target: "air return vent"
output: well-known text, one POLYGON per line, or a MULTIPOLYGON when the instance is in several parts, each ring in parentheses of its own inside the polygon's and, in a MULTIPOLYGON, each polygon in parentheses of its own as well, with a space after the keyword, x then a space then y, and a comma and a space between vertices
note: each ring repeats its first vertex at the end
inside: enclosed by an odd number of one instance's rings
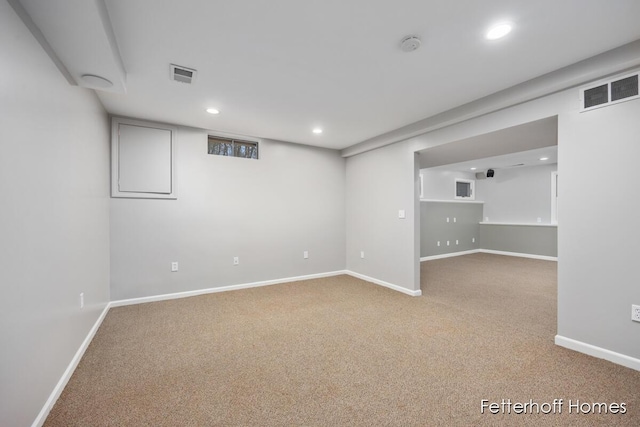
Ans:
POLYGON ((602 81, 581 89, 580 94, 581 110, 582 112, 601 107, 612 105, 617 103, 639 98, 638 85, 638 72, 623 76, 618 76, 608 81, 602 81))
POLYGON ((180 66, 173 64, 170 65, 171 78, 172 80, 183 83, 192 84, 195 79, 197 71, 194 69, 192 69, 185 67, 180 66))
POLYGON ((619 80, 611 82, 611 100, 614 101, 620 100, 639 95, 638 88, 638 74, 619 80))
POLYGON ((609 89, 608 84, 604 84, 584 91, 584 107, 585 109, 608 103, 609 101, 608 93, 609 89))

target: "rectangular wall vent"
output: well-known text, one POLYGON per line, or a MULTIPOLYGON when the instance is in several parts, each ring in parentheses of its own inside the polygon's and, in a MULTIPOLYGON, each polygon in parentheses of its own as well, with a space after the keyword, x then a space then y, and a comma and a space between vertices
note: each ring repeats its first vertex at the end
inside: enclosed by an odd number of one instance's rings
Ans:
POLYGON ((611 100, 614 101, 628 98, 634 96, 638 95, 638 74, 619 80, 611 82, 611 100))
POLYGON ((605 84, 594 88, 588 89, 584 91, 584 108, 589 108, 603 104, 609 102, 608 93, 609 89, 608 84, 605 84))
POLYGON ((176 65, 171 63, 170 68, 171 76, 171 80, 183 83, 192 84, 195 78, 197 72, 195 69, 191 69, 186 67, 176 65))
POLYGON ((602 81, 584 88, 580 89, 581 112, 589 111, 593 109, 611 105, 621 102, 639 98, 638 85, 638 78, 639 72, 628 75, 615 77, 609 81, 603 82, 602 81))

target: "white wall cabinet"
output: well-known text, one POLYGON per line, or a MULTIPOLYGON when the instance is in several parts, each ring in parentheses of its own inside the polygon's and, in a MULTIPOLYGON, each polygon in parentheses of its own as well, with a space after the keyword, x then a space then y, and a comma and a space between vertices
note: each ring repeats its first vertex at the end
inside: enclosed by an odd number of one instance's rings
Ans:
POLYGON ((176 141, 177 128, 171 126, 143 121, 113 117, 112 122, 112 172, 111 197, 139 198, 176 199, 176 182, 175 163, 176 141))

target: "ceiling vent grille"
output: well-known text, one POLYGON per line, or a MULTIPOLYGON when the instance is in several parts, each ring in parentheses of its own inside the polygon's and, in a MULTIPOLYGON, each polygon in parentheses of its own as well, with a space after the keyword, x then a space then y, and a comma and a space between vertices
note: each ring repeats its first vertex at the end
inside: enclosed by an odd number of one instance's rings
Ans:
POLYGON ((628 75, 615 77, 614 79, 604 82, 599 82, 593 85, 580 89, 581 112, 589 111, 598 108, 615 104, 617 103, 639 98, 638 83, 639 72, 628 75))
POLYGON ((192 84, 195 79, 197 71, 195 69, 191 69, 186 67, 180 66, 171 63, 170 68, 171 76, 171 80, 176 81, 181 83, 192 84))

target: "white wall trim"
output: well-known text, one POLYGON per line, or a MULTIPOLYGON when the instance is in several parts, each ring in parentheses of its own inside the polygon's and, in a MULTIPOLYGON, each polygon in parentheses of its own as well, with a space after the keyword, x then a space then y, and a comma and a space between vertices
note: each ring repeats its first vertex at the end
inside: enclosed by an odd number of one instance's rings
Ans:
POLYGON ((174 293, 151 296, 112 301, 110 307, 117 307, 152 302, 184 298, 206 294, 266 286, 320 278, 335 276, 348 273, 344 270, 331 272, 278 279, 226 286, 174 293))
POLYGON ((474 200, 452 200, 434 199, 430 199, 420 198, 420 202, 442 203, 465 203, 478 204, 482 204, 486 203, 484 201, 474 200))
POLYGON ((640 359, 635 358, 619 353, 599 347, 579 341, 568 338, 560 335, 555 335, 555 344, 562 347, 566 348, 598 358, 604 359, 609 361, 635 370, 640 372, 640 359))
POLYGON ((377 279, 358 273, 348 270, 344 273, 353 277, 361 279, 381 286, 389 288, 393 290, 398 291, 411 296, 421 296, 421 290, 412 290, 377 279))
POLYGON ((479 252, 492 254, 518 257, 535 259, 551 261, 558 261, 557 257, 538 255, 533 254, 517 253, 512 252, 500 251, 485 249, 480 249, 479 252))
POLYGON ((421 257, 420 260, 421 262, 434 260, 452 257, 460 256, 477 253, 481 251, 480 249, 475 249, 473 250, 469 250, 465 251, 455 252, 443 254, 424 257, 421 257))
POLYGON ((31 427, 41 427, 44 423, 51 410, 60 396, 92 340, 107 314, 112 304, 108 303, 107 304, 82 343, 69 364, 67 368, 58 382, 38 415, 34 421, 31 427))
POLYGON ((512 222, 514 223, 506 222, 489 222, 483 221, 478 224, 483 225, 508 226, 523 226, 527 227, 531 226, 542 227, 557 227, 557 224, 549 223, 520 223, 512 222))

